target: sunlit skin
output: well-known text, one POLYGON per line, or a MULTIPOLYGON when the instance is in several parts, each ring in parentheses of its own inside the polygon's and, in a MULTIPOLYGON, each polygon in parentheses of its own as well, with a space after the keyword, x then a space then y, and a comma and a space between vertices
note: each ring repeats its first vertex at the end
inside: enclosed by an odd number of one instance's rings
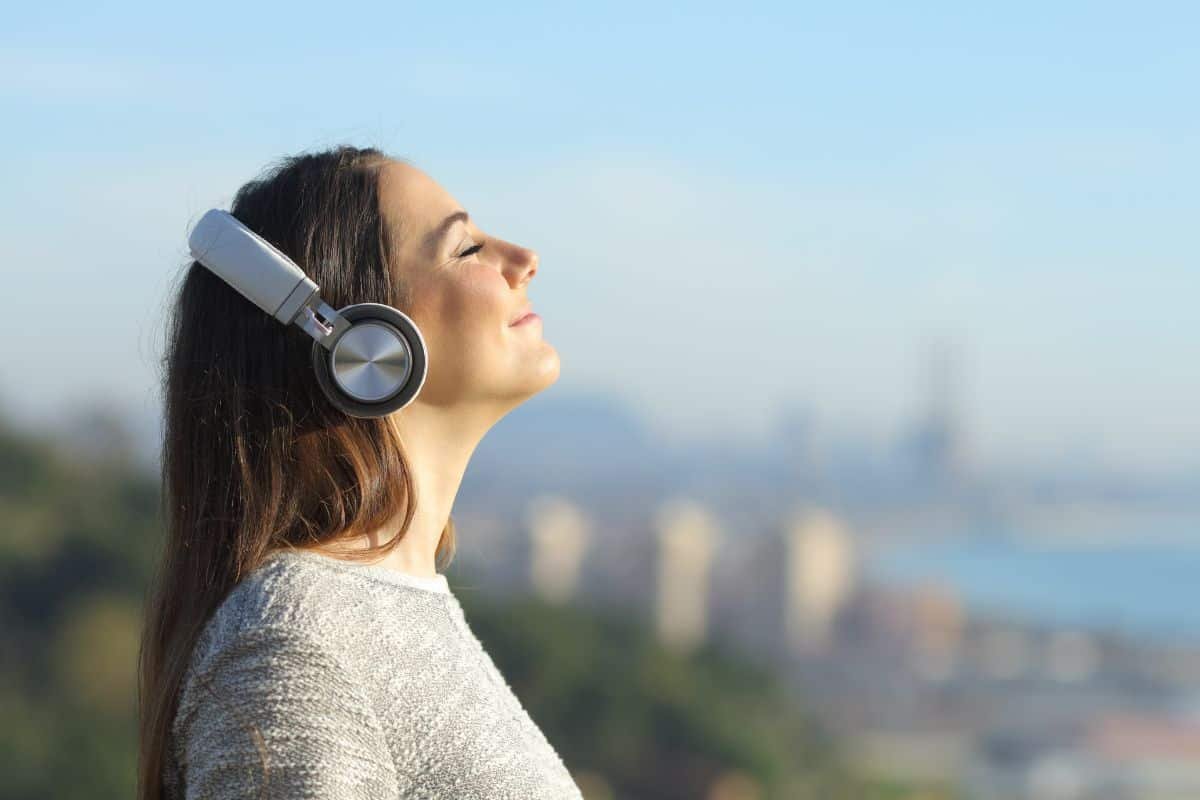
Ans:
MULTIPOLYGON (((404 162, 389 161, 380 175, 380 206, 396 247, 393 256, 397 278, 411 288, 412 302, 404 311, 420 328, 428 350, 427 379, 415 400, 389 417, 399 431, 418 494, 417 508, 409 530, 394 551, 378 564, 423 577, 436 576, 435 552, 472 453, 489 429, 512 409, 557 381, 560 367, 558 352, 543 337, 541 321, 510 328, 509 322, 533 304, 529 294, 530 281, 538 272, 537 252, 485 233, 474 219, 455 222, 436 236, 447 216, 466 209, 424 172, 404 162)), ((377 545, 398 533, 400 521, 356 540, 355 546, 377 545)))

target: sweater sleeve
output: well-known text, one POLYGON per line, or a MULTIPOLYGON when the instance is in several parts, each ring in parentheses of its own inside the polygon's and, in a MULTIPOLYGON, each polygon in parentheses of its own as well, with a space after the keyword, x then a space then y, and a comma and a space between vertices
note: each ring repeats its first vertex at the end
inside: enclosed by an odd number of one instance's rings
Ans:
POLYGON ((397 776, 379 721, 356 677, 346 671, 317 634, 300 629, 270 626, 240 631, 207 653, 181 695, 177 747, 184 774, 185 800, 248 798, 329 798, 333 800, 394 800, 398 797, 397 776))

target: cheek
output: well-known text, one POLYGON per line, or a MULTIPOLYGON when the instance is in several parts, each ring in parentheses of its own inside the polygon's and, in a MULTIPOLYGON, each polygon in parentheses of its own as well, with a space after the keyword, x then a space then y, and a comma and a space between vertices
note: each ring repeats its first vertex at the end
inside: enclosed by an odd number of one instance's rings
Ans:
POLYGON ((498 336, 502 331, 512 310, 508 284, 500 274, 486 265, 473 265, 443 282, 436 290, 436 302, 431 304, 435 319, 435 327, 449 340, 468 338, 477 342, 481 336, 498 336))

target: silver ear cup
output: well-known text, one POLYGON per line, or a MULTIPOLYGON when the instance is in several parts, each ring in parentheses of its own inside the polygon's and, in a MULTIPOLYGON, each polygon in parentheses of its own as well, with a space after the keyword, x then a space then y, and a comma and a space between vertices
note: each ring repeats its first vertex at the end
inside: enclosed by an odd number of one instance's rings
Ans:
POLYGON ((378 417, 402 408, 415 398, 425 380, 427 365, 427 352, 421 332, 410 318, 390 306, 373 303, 361 303, 341 309, 337 313, 352 324, 327 349, 315 341, 313 351, 314 368, 319 384, 331 403, 346 413, 358 417, 378 417))
POLYGON ((337 339, 330 356, 333 376, 339 387, 354 399, 363 402, 377 402, 395 394, 411 373, 412 361, 409 347, 402 334, 390 325, 368 320, 354 325, 337 339))

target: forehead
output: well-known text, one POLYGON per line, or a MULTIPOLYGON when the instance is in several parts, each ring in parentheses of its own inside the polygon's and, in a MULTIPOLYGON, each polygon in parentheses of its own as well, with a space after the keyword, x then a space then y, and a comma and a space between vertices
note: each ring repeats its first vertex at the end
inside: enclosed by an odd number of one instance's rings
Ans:
POLYGON ((428 244, 428 239, 447 215, 461 207, 447 191, 421 170, 409 164, 393 160, 385 164, 379 175, 380 206, 386 221, 391 228, 396 245, 410 256, 420 255, 428 244))

